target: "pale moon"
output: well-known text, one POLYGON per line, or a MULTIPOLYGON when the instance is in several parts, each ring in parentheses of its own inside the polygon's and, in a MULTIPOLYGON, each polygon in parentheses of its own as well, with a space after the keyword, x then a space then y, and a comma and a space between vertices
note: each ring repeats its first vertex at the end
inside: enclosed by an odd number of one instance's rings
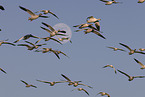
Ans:
POLYGON ((70 38, 67 40, 63 40, 62 43, 66 43, 66 42, 70 41, 72 34, 71 28, 66 24, 62 23, 59 23, 55 25, 52 27, 56 30, 62 30, 66 31, 65 35, 67 36, 63 36, 57 35, 57 37, 62 38, 70 38))

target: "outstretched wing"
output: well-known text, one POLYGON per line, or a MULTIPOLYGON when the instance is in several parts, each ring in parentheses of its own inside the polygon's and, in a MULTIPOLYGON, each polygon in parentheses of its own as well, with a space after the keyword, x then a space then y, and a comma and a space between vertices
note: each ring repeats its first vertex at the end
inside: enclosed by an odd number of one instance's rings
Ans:
POLYGON ((55 31, 55 29, 49 25, 43 22, 41 23, 46 26, 50 29, 52 30, 50 31, 55 31))
POLYGON ((41 10, 34 13, 44 12, 46 10, 41 10))
POLYGON ((47 45, 45 42, 44 44, 39 44, 35 46, 38 46, 47 45))
POLYGON ((70 79, 63 74, 60 75, 62 76, 68 81, 72 81, 70 79))
POLYGON ((117 48, 117 49, 121 51, 125 51, 126 52, 125 50, 117 48))
POLYGON ((35 15, 32 11, 21 6, 19 6, 21 9, 25 11, 31 15, 35 15))
POLYGON ((49 29, 42 27, 41 26, 42 29, 47 31, 47 32, 51 34, 52 33, 49 29))
POLYGON ((136 53, 145 54, 145 52, 137 51, 134 52, 136 53))
POLYGON ((144 66, 141 62, 134 58, 134 59, 139 65, 144 66))
POLYGON ((29 48, 32 47, 26 44, 19 44, 16 46, 27 46, 25 47, 29 48))
POLYGON ((99 0, 103 2, 107 2, 109 1, 103 0, 99 0))
POLYGON ((54 83, 63 83, 68 81, 57 81, 54 83))
POLYGON ((60 51, 60 53, 69 58, 64 52, 60 51))
POLYGON ((94 88, 92 87, 91 86, 80 83, 77 84, 80 85, 86 86, 90 88, 94 88))
POLYGON ((110 65, 106 65, 102 68, 110 67, 110 65))
POLYGON ((44 38, 42 38, 37 41, 34 43, 36 44, 44 38))
POLYGON ((114 66, 113 68, 115 73, 117 73, 116 69, 115 68, 114 66))
POLYGON ((51 82, 39 80, 35 80, 37 81, 45 83, 49 83, 51 82))
POLYGON ((131 77, 127 74, 117 69, 119 72, 125 75, 129 78, 131 77))
POLYGON ((43 16, 41 15, 38 17, 49 18, 48 16, 43 16))
POLYGON ((145 78, 145 76, 134 76, 134 78, 145 78))
POLYGON ((50 11, 47 11, 54 16, 58 19, 59 19, 55 14, 50 11))
POLYGON ((30 44, 34 46, 36 46, 36 45, 28 41, 25 41, 25 42, 30 44))
POLYGON ((37 88, 37 86, 31 85, 31 87, 37 88))
POLYGON ((62 46, 62 43, 56 39, 52 38, 49 38, 61 44, 62 46))
POLYGON ((107 39, 105 37, 98 32, 96 31, 94 31, 92 32, 103 38, 103 39, 107 39))
POLYGON ((9 44, 15 46, 15 44, 8 42, 3 42, 3 44, 9 44))
POLYGON ((25 82, 26 81, 20 80, 22 82, 27 85, 29 84, 25 82))
POLYGON ((58 54, 55 50, 51 50, 51 52, 52 52, 56 55, 59 60, 60 58, 58 54))
POLYGON ((108 47, 106 48, 114 49, 114 47, 108 47))
POLYGON ((107 93, 104 94, 107 95, 109 97, 111 96, 107 93))
POLYGON ((24 38, 24 36, 19 39, 13 42, 16 43, 24 38))
POLYGON ((132 49, 128 46, 124 44, 120 43, 119 44, 125 47, 131 51, 132 49))
POLYGON ((86 92, 89 96, 89 93, 84 89, 81 90, 85 91, 85 94, 86 92))

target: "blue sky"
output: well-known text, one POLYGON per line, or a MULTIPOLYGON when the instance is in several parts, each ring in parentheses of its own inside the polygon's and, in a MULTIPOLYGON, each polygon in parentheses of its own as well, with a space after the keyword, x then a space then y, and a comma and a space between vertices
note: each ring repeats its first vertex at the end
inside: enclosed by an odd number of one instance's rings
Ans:
MULTIPOLYGON (((112 68, 101 68, 108 64, 112 64, 115 68, 123 71, 133 76, 136 75, 145 75, 145 71, 140 69, 140 66, 132 59, 135 58, 145 64, 145 55, 137 54, 130 55, 126 52, 116 51, 116 52, 106 47, 108 46, 112 46, 124 49, 128 51, 127 49, 119 45, 120 42, 126 44, 132 48, 137 49, 141 48, 145 48, 144 42, 145 30, 145 15, 144 11, 145 7, 145 3, 139 4, 138 5, 137 0, 116 0, 124 3, 120 4, 115 4, 107 6, 99 0, 33 0, 15 0, 1 1, 0 5, 4 6, 5 11, 0 11, 0 27, 2 30, 0 33, 0 40, 9 39, 9 42, 13 42, 19 38, 27 34, 32 34, 37 36, 44 37, 48 35, 48 33, 39 27, 42 26, 41 21, 53 26, 58 23, 65 23, 71 28, 72 32, 72 44, 68 42, 62 45, 58 44, 53 41, 48 41, 46 47, 51 48, 62 51, 67 54, 70 58, 60 55, 60 60, 52 53, 45 53, 45 54, 27 50, 27 47, 22 47, 6 45, 2 45, 0 48, 1 58, 1 62, 0 67, 4 69, 8 74, 0 73, 0 85, 1 97, 43 97, 49 96, 58 97, 81 97, 88 96, 84 92, 74 91, 72 92, 70 91, 76 87, 66 85, 68 83, 57 84, 53 87, 43 83, 37 82, 36 79, 48 81, 58 81, 62 78, 61 74, 64 74, 73 80, 81 80, 85 84, 89 85, 93 87, 93 89, 87 88, 89 87, 79 86, 87 90, 90 94, 90 97, 95 97, 97 93, 101 91, 109 93, 113 97, 143 97, 144 93, 145 87, 144 83, 145 79, 134 79, 133 81, 129 82, 127 77, 119 73, 115 74, 112 68), (78 24, 85 23, 88 16, 93 16, 97 18, 101 18, 100 22, 102 34, 107 38, 105 40, 92 33, 85 35, 83 31, 79 32, 73 32, 78 29, 72 27, 78 24), (47 9, 52 11, 61 19, 57 20, 54 16, 47 14, 51 17, 47 19, 40 18, 31 22, 32 21, 28 21, 29 14, 20 9, 19 6, 22 6, 31 10, 35 12, 43 9, 47 9), (31 87, 27 89, 24 84, 19 80, 23 80, 38 87, 37 89, 31 87)), ((30 39, 28 41, 34 42, 38 39, 30 39)), ((24 43, 24 41, 22 40, 17 43, 24 43)), ((42 40, 40 43, 44 43, 42 40)), ((98 97, 102 97, 99 94, 98 97)))

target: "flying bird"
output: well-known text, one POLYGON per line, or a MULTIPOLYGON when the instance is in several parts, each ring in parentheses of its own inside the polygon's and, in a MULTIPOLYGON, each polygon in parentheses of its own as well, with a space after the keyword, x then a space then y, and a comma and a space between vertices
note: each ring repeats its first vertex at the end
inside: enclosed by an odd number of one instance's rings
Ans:
POLYGON ((128 46, 124 44, 120 43, 119 44, 127 48, 130 52, 127 54, 131 55, 135 53, 145 54, 145 53, 140 51, 136 51, 136 49, 132 50, 134 49, 132 49, 128 46))
POLYGON ((41 48, 35 51, 36 52, 40 52, 44 53, 48 52, 52 52, 56 55, 58 59, 60 59, 59 55, 60 53, 64 55, 69 58, 64 52, 56 50, 54 50, 51 48, 41 48))
POLYGON ((145 76, 130 76, 127 74, 117 69, 119 72, 125 75, 129 78, 128 81, 132 81, 134 78, 145 78, 145 76))
POLYGON ((85 34, 92 33, 93 33, 99 36, 104 39, 106 39, 100 32, 92 28, 93 29, 89 28, 84 28, 86 29, 76 30, 76 32, 84 30, 85 34))
POLYGON ((72 84, 79 82, 83 82, 81 81, 71 81, 68 77, 63 74, 60 75, 63 77, 68 81, 66 82, 69 82, 68 86, 69 85, 74 85, 72 84))
POLYGON ((32 11, 21 6, 19 6, 19 8, 25 11, 31 15, 32 16, 27 19, 31 21, 32 21, 40 17, 47 18, 49 17, 47 16, 43 16, 41 12, 39 15, 34 14, 32 11))
POLYGON ((40 38, 40 37, 35 36, 31 34, 28 34, 15 41, 13 42, 16 43, 21 40, 24 39, 22 40, 26 40, 30 38, 30 37, 35 38, 41 39, 40 38))
POLYGON ((44 13, 42 14, 48 14, 49 13, 56 17, 58 19, 59 19, 54 13, 49 10, 40 10, 42 11, 38 11, 35 13, 42 12, 44 13))
POLYGON ((75 88, 77 89, 73 89, 72 91, 76 90, 81 91, 83 91, 88 94, 86 95, 90 95, 89 94, 85 89, 81 88, 75 88))
POLYGON ((65 37, 61 38, 57 37, 59 41, 63 41, 62 42, 65 40, 69 40, 71 44, 72 42, 69 37, 65 37))
POLYGON ((56 39, 51 37, 43 37, 45 38, 40 38, 39 40, 35 42, 35 44, 42 40, 49 41, 49 40, 53 40, 57 42, 62 45, 62 43, 56 39))
POLYGON ((117 2, 114 0, 110 1, 104 0, 99 0, 106 3, 104 4, 106 5, 110 5, 114 3, 114 4, 121 3, 123 2, 117 2))
POLYGON ((28 49, 29 50, 37 49, 39 46, 45 45, 47 44, 40 44, 36 45, 28 41, 24 41, 27 43, 31 44, 33 46, 31 46, 27 44, 19 44, 16 46, 26 46, 28 49))
POLYGON ((113 68, 115 73, 117 73, 113 65, 105 65, 103 68, 109 67, 113 68))
POLYGON ((53 86, 57 83, 63 83, 67 81, 55 81, 51 82, 39 80, 35 80, 37 81, 50 84, 50 86, 53 86))
POLYGON ((145 69, 145 65, 141 63, 141 62, 134 58, 134 60, 142 67, 139 69, 145 69))
POLYGON ((47 31, 48 33, 50 33, 50 37, 56 36, 55 35, 67 36, 65 34, 62 34, 62 33, 66 33, 66 31, 63 31, 63 30, 55 30, 54 28, 49 25, 43 22, 42 22, 43 25, 47 26, 49 29, 43 27, 41 27, 43 30, 47 31), (59 32, 61 32, 60 34, 59 32), (49 29, 50 29, 50 30, 49 29))
POLYGON ((112 49, 115 51, 119 50, 122 51, 126 51, 124 50, 119 48, 113 47, 106 47, 112 49))
POLYGON ((111 96, 107 93, 103 92, 100 92, 96 95, 101 94, 101 96, 107 95, 109 97, 111 96))
POLYGON ((72 86, 77 87, 79 85, 88 86, 86 87, 92 88, 94 88, 88 85, 82 84, 84 83, 78 83, 83 81, 72 81, 67 77, 63 74, 60 75, 62 76, 68 81, 65 81, 70 83, 67 85, 74 85, 72 86))
POLYGON ((5 10, 3 6, 0 5, 0 9, 3 10, 5 10))
POLYGON ((60 59, 59 55, 60 53, 69 58, 64 52, 56 50, 54 50, 51 48, 41 48, 35 51, 36 52, 40 52, 44 53, 48 52, 52 52, 56 55, 58 59, 60 59))
POLYGON ((56 55, 59 60, 60 58, 57 52, 51 48, 41 48, 37 50, 34 51, 37 52, 42 52, 43 53, 52 52, 56 55))
POLYGON ((93 16, 89 16, 89 18, 88 16, 86 20, 88 24, 89 23, 93 23, 98 22, 100 22, 98 21, 102 19, 98 19, 93 16))
POLYGON ((83 23, 85 24, 81 24, 73 26, 74 27, 78 27, 80 29, 88 27, 93 25, 94 24, 83 23))
POLYGON ((91 28, 96 29, 94 30, 100 31, 100 22, 98 22, 102 19, 98 19, 92 16, 88 16, 90 17, 87 17, 86 21, 88 22, 86 23, 94 23, 95 27, 91 25, 87 27, 91 28))
POLYGON ((37 87, 31 84, 29 84, 26 82, 22 80, 19 81, 23 82, 26 86, 24 87, 32 87, 37 88, 37 87))
POLYGON ((5 42, 9 39, 5 40, 0 40, 0 46, 3 44, 8 44, 14 46, 16 45, 14 44, 9 42, 5 42))

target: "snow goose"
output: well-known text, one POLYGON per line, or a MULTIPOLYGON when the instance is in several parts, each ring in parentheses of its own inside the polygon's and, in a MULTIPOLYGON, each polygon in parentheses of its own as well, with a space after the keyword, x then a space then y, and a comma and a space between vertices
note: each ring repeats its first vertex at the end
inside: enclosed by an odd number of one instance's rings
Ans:
POLYGON ((117 2, 114 0, 110 1, 104 0, 99 0, 106 3, 104 4, 106 5, 110 5, 114 3, 114 4, 121 3, 123 2, 117 2))
POLYGON ((115 73, 117 73, 113 65, 105 65, 103 68, 109 67, 113 68, 115 73))
POLYGON ((77 89, 73 89, 72 91, 76 90, 81 91, 83 91, 88 94, 86 95, 90 95, 89 94, 85 89, 81 88, 75 88, 77 89))
POLYGON ((48 81, 36 80, 37 81, 50 84, 50 86, 53 86, 57 83, 63 83, 67 81, 56 81, 50 82, 48 81))
POLYGON ((117 69, 119 72, 123 74, 129 78, 128 81, 131 81, 135 78, 145 78, 145 76, 131 76, 117 69))
POLYGON ((31 15, 32 16, 27 19, 31 21, 34 20, 40 17, 47 18, 49 17, 47 16, 42 16, 41 12, 39 15, 34 14, 32 11, 21 6, 18 7, 25 11, 31 15))
POLYGON ((27 87, 32 87, 37 88, 37 87, 31 84, 29 84, 26 82, 22 80, 19 81, 23 82, 26 86, 27 87))
POLYGON ((35 13, 42 12, 44 13, 42 14, 48 14, 49 13, 56 17, 58 19, 59 19, 54 13, 49 10, 40 10, 42 11, 38 11, 35 13))
POLYGON ((101 94, 101 96, 107 95, 109 97, 111 96, 107 93, 103 92, 100 92, 96 95, 101 94))
POLYGON ((118 43, 121 45, 127 48, 130 52, 127 54, 131 55, 135 53, 145 54, 145 53, 140 51, 136 51, 136 49, 132 50, 134 49, 132 49, 128 46, 122 43, 118 43))

